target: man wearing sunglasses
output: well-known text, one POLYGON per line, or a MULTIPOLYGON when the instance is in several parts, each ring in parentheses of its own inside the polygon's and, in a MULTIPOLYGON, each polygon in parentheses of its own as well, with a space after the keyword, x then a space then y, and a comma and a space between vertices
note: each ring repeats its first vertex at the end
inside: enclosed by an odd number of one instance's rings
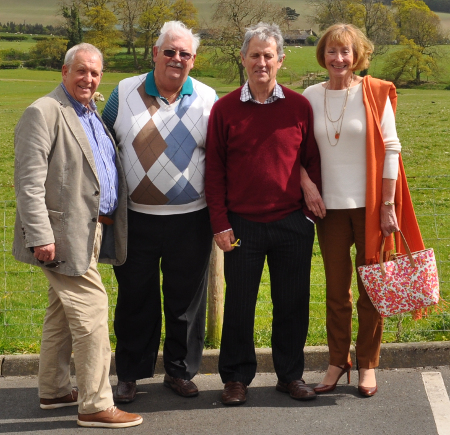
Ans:
POLYGON ((46 410, 78 405, 78 426, 119 428, 139 425, 143 421, 139 415, 123 412, 115 407, 109 377, 111 354, 108 325, 108 297, 97 269, 97 262, 119 265, 126 260, 126 187, 124 174, 111 136, 102 122, 92 98, 102 78, 103 59, 101 52, 90 44, 83 43, 72 47, 66 54, 62 72, 62 83, 49 94, 39 99, 26 109, 15 129, 15 184, 17 207, 13 253, 17 260, 41 267, 49 282, 48 296, 49 302, 43 326, 38 379, 40 407, 46 410), (78 391, 72 388, 70 380, 70 361, 73 349, 78 391))
POLYGON ((113 396, 116 402, 124 403, 133 401, 136 396, 136 380, 153 377, 160 341, 162 320, 160 275, 162 271, 165 323, 164 362, 165 372, 164 385, 183 397, 195 397, 199 390, 191 380, 198 371, 204 342, 207 274, 212 238, 209 218, 204 195, 204 166, 206 129, 210 111, 217 97, 215 90, 188 76, 194 65, 199 38, 181 22, 172 21, 164 24, 153 51, 155 67, 151 72, 121 81, 108 100, 103 113, 103 119, 117 140, 128 183, 128 248, 126 264, 114 268, 119 286, 114 325, 117 338, 116 361, 118 384, 113 396))

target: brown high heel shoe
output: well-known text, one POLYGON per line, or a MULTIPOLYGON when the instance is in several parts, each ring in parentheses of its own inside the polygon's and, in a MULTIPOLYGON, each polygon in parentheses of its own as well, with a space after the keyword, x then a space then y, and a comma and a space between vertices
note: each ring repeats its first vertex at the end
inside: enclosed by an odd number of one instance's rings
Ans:
MULTIPOLYGON (((377 385, 376 383, 374 387, 365 387, 358 385, 358 391, 362 397, 371 397, 376 394, 377 390, 377 385)), ((359 370, 361 369, 358 369, 358 374, 360 373, 359 370)))
POLYGON ((342 376, 346 373, 347 373, 347 382, 349 385, 350 381, 350 371, 352 367, 352 363, 350 362, 346 362, 348 363, 345 363, 344 367, 336 366, 334 367, 337 367, 341 369, 341 370, 335 383, 331 385, 319 384, 315 387, 314 386, 314 390, 317 394, 329 392, 333 391, 335 389, 338 382, 342 376))

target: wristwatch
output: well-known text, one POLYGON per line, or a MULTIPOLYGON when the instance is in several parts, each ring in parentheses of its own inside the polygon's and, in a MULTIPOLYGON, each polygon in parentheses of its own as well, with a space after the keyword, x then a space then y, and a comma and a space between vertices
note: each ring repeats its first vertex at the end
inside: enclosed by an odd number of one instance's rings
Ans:
POLYGON ((395 205, 394 202, 386 201, 384 201, 384 205, 388 206, 395 205))

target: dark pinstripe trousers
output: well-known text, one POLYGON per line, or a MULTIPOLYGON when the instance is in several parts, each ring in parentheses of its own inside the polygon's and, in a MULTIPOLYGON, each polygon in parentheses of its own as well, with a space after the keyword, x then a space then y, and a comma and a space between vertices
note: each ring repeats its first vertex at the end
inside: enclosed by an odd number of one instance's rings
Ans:
POLYGON ((235 237, 241 239, 242 245, 230 252, 225 253, 225 269, 226 289, 224 319, 219 362, 219 371, 223 382, 240 381, 249 386, 255 375, 257 366, 253 337, 255 310, 258 291, 265 260, 267 258, 271 282, 271 293, 273 305, 272 340, 272 350, 274 367, 280 381, 289 382, 302 378, 304 366, 304 348, 309 322, 310 275, 312 248, 314 237, 314 224, 306 218, 302 211, 298 210, 279 221, 264 223, 249 221, 233 213, 228 214, 235 237))

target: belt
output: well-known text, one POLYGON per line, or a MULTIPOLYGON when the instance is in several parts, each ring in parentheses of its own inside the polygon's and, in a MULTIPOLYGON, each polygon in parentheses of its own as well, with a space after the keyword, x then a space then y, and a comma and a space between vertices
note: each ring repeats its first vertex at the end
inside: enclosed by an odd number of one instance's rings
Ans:
POLYGON ((100 215, 98 218, 98 222, 102 223, 106 225, 111 225, 115 222, 112 219, 107 216, 104 215, 100 215))

